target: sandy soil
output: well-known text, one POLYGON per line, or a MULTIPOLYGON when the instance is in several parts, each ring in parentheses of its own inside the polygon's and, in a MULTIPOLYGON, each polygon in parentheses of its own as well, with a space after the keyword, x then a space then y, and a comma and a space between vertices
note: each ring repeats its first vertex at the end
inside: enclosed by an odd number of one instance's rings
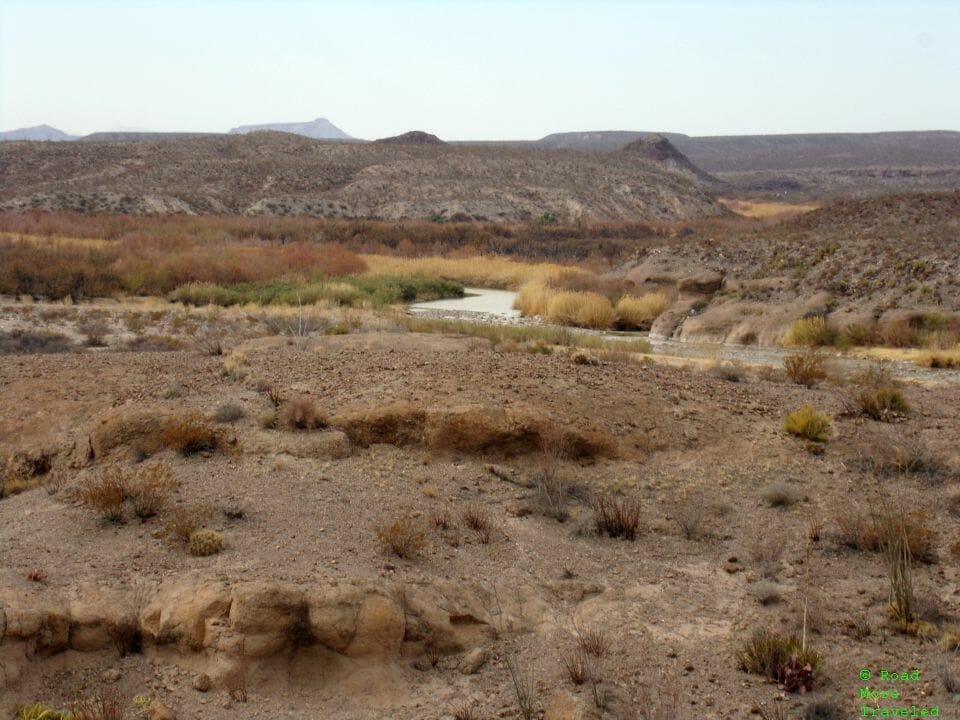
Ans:
MULTIPOLYGON (((483 640, 491 658, 474 676, 458 672, 459 655, 443 655, 434 666, 413 655, 391 663, 341 663, 320 677, 317 648, 263 661, 253 669, 249 704, 231 703, 222 688, 201 694, 190 686, 198 658, 158 648, 127 657, 69 651, 19 664, 19 678, 7 677, 2 704, 40 700, 56 704, 97 686, 104 671, 118 668, 123 693, 156 696, 182 717, 447 718, 460 701, 472 702, 479 717, 517 717, 506 660, 515 657, 533 685, 538 709, 561 689, 588 699, 589 690, 571 685, 558 658, 574 648, 574 624, 604 629, 611 642, 600 687, 610 696, 605 717, 742 718, 780 704, 795 718, 815 702, 835 702, 842 718, 856 712, 860 667, 921 668, 922 679, 905 696, 912 703, 941 706, 941 717, 958 708, 936 676, 940 653, 931 643, 890 631, 883 612, 890 590, 879 554, 844 549, 836 538, 836 517, 878 501, 882 492, 909 508, 924 509, 937 536, 938 563, 916 566, 917 595, 946 622, 960 614, 960 572, 948 549, 960 529, 946 502, 957 490, 960 390, 953 386, 911 386, 906 390, 914 410, 893 425, 842 414, 842 389, 827 385, 812 389, 750 377, 737 384, 689 370, 634 363, 575 364, 566 356, 497 351, 479 340, 394 333, 357 334, 312 339, 302 348, 282 338, 251 339, 238 346, 248 358, 243 379, 222 376, 221 359, 189 351, 156 353, 87 352, 51 355, 0 355, 0 456, 47 448, 60 453, 54 467, 66 484, 54 494, 38 489, 0 500, 0 588, 20 593, 71 593, 84 586, 148 589, 170 577, 231 585, 251 581, 300 585, 360 580, 419 583, 445 582, 530 589, 540 600, 530 609, 534 631, 483 640), (568 502, 569 519, 562 523, 540 513, 530 481, 545 463, 543 454, 441 452, 419 445, 354 447, 347 458, 298 457, 279 448, 295 448, 317 434, 260 429, 257 417, 272 407, 260 389, 267 383, 291 396, 308 396, 333 417, 404 402, 430 409, 475 405, 540 412, 559 427, 601 432, 616 443, 616 452, 589 462, 562 462, 562 473, 581 490, 568 502), (181 483, 176 502, 206 503, 217 511, 210 526, 223 533, 227 548, 211 558, 195 558, 157 537, 161 520, 107 526, 70 499, 70 487, 102 470, 103 460, 76 469, 66 466, 103 416, 136 408, 206 415, 228 400, 245 409, 246 417, 226 427, 237 442, 233 451, 184 459, 167 450, 145 462, 167 462, 181 483), (738 671, 734 654, 756 626, 800 632, 805 599, 810 642, 825 654, 825 666, 811 695, 786 695, 763 678, 738 671), (921 443, 950 469, 934 480, 909 474, 879 483, 857 463, 865 448, 907 440, 921 443), (640 499, 642 533, 635 542, 596 536, 587 499, 594 488, 640 499), (835 415, 836 436, 818 456, 780 430, 784 414, 806 403, 835 415), (408 512, 430 528, 424 552, 411 561, 385 555, 376 540, 376 528, 408 512), (484 545, 460 520, 466 506, 485 508, 495 522, 492 541, 484 545), (781 600, 762 606, 753 593, 764 575, 773 577, 781 600), (797 501, 773 508, 764 496, 773 483, 786 483, 797 501), (685 540, 677 522, 696 514, 699 538, 685 540), (437 531, 430 519, 446 511, 453 528, 437 531), (811 522, 824 526, 820 541, 808 540, 811 522), (26 578, 34 568, 46 577, 39 584, 26 578), (243 518, 228 520, 224 512, 242 510, 243 518)), ((111 460, 132 463, 122 451, 111 460)))

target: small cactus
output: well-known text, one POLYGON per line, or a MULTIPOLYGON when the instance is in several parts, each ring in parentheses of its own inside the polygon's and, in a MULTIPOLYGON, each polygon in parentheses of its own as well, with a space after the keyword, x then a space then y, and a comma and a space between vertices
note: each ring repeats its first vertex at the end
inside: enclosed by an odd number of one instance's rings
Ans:
POLYGON ((224 544, 223 537, 215 531, 203 529, 193 532, 190 537, 189 542, 189 553, 191 556, 204 557, 219 553, 223 548, 224 544))

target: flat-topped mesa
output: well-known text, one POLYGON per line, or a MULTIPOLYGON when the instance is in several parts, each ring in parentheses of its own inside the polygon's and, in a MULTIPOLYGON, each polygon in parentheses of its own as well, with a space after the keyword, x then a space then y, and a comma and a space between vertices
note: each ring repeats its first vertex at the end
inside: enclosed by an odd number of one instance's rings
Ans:
POLYGON ((375 141, 376 143, 415 145, 446 145, 446 142, 442 140, 437 136, 423 131, 416 130, 404 133, 400 135, 379 139, 375 141))

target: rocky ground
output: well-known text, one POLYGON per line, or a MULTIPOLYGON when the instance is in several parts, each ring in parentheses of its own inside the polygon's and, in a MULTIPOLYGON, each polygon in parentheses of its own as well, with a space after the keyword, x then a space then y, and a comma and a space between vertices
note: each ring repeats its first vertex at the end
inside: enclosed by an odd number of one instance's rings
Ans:
POLYGON ((859 713, 860 669, 920 669, 920 680, 904 689, 905 702, 956 712, 958 660, 934 642, 894 631, 884 613, 891 588, 879 553, 846 548, 837 521, 888 503, 922 515, 937 557, 914 567, 918 609, 940 632, 959 620, 960 569, 949 549, 959 534, 960 390, 954 385, 908 386, 911 411, 889 424, 850 413, 845 385, 822 384, 808 390, 767 373, 738 378, 630 361, 575 362, 565 350, 546 355, 499 348, 477 339, 376 331, 334 336, 244 338, 238 327, 222 338, 233 356, 210 356, 191 348, 168 352, 96 350, 42 355, 0 354, 0 455, 7 456, 7 474, 29 467, 46 486, 0 499, 0 710, 10 714, 17 703, 42 701, 60 708, 74 696, 112 688, 156 717, 422 718, 519 717, 516 683, 528 688, 535 718, 638 718, 851 717, 859 713), (179 483, 171 508, 146 521, 104 522, 71 492, 115 464, 136 473, 163 463, 179 483), (811 694, 788 694, 768 679, 739 671, 736 655, 756 627, 801 634, 806 624, 807 642, 825 655, 811 694), (224 550, 197 558, 160 534, 176 508, 208 508, 207 526, 223 535, 224 550), (640 532, 634 541, 597 535, 592 493, 640 502, 640 532), (160 427, 189 416, 220 429, 220 446, 186 457, 156 444, 160 427), (783 415, 808 402, 833 415, 837 436, 820 449, 783 433, 783 415), (314 430, 264 429, 262 417, 274 411, 270 395, 312 401, 327 420, 314 430), (573 684, 561 660, 573 656, 578 633, 603 632, 605 657, 589 659, 598 684, 573 684), (876 461, 893 445, 921 449, 931 471, 875 475, 876 461), (377 533, 398 519, 422 535, 423 549, 406 559, 385 552, 377 533), (540 490, 549 476, 568 488, 558 522, 540 490), (225 403, 243 410, 232 423, 212 420, 225 403))

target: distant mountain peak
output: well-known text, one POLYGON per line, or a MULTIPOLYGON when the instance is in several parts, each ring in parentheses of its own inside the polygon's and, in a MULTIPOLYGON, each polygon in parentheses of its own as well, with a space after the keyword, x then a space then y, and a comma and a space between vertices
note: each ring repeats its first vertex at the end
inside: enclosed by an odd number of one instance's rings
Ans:
POLYGON ((271 123, 239 126, 231 129, 230 134, 245 134, 253 132, 268 130, 291 133, 317 139, 342 140, 354 140, 354 138, 331 123, 327 118, 319 117, 311 121, 303 122, 271 123))
POLYGON ((13 141, 17 140, 40 141, 66 141, 75 140, 77 136, 70 135, 58 129, 45 124, 8 131, 0 132, 0 141, 13 141))

